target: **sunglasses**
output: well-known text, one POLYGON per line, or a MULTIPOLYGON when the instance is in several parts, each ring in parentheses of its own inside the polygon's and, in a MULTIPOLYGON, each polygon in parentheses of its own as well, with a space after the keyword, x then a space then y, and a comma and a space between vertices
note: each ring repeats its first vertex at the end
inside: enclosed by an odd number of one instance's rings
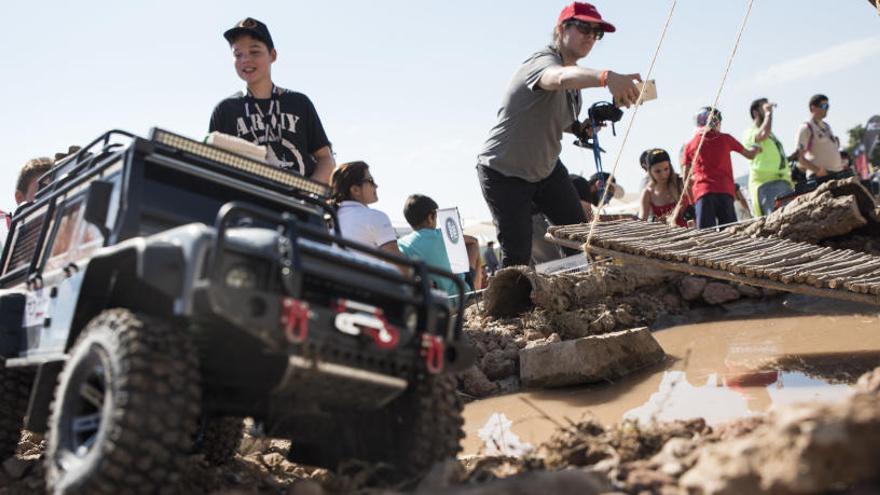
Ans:
POLYGON ((829 108, 829 104, 828 102, 824 102, 820 104, 817 107, 823 110, 828 110, 829 108))
POLYGON ((597 26, 584 22, 576 20, 572 20, 567 24, 576 28, 582 35, 586 36, 590 36, 594 37, 597 41, 602 39, 604 35, 604 31, 601 27, 597 26))
POLYGON ((370 178, 363 179, 362 184, 364 184, 368 183, 376 187, 377 187, 377 183, 375 181, 371 176, 370 178))

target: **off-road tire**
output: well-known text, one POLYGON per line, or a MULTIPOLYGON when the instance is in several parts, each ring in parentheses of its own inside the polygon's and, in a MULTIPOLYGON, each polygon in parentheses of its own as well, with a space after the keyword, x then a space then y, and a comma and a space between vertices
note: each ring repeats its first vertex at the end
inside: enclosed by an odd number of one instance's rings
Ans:
POLYGON ((19 443, 34 376, 33 372, 29 370, 13 369, 6 369, 2 358, 0 358, 0 462, 15 454, 16 449, 19 443))
POLYGON ((58 494, 160 493, 172 491, 179 480, 187 454, 191 451, 199 414, 201 397, 197 354, 189 336, 184 330, 160 319, 122 309, 110 309, 101 313, 90 322, 79 337, 59 378, 51 413, 46 458, 47 491, 58 494), (74 429, 75 420, 92 428, 74 429))
POLYGON ((297 444, 305 451, 305 456, 322 466, 335 469, 341 462, 352 459, 393 464, 401 474, 411 475, 424 472, 437 462, 455 457, 461 449, 460 442, 464 436, 462 415, 463 405, 456 392, 456 380, 454 376, 443 375, 429 377, 408 390, 400 397, 379 411, 342 418, 337 423, 337 429, 329 434, 326 442, 319 444, 299 444, 294 438, 290 457, 297 459, 297 444))
POLYGON ((196 439, 194 452, 202 454, 207 462, 212 465, 220 465, 225 464, 233 460, 237 452, 242 439, 244 427, 243 419, 238 417, 218 417, 204 420, 196 439))

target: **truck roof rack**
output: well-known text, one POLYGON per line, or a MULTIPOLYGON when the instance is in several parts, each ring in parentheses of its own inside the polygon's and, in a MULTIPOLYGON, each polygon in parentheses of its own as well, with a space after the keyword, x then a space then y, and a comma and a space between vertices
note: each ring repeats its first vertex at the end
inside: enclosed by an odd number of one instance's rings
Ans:
POLYGON ((161 145, 170 147, 187 154, 221 163, 231 168, 257 176, 293 192, 300 192, 313 195, 323 199, 329 197, 329 186, 285 170, 224 149, 188 138, 182 136, 160 128, 152 128, 150 134, 150 140, 161 145))

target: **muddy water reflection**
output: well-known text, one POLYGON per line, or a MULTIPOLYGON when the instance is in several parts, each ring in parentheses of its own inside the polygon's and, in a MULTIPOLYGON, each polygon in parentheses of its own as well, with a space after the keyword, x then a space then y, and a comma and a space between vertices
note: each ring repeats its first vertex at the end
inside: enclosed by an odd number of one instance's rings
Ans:
POLYGON ((493 413, 502 413, 513 422, 512 430, 524 441, 536 445, 547 439, 556 428, 555 424, 590 416, 607 425, 628 418, 669 420, 702 417, 713 423, 766 412, 773 404, 837 399, 848 392, 847 376, 839 371, 850 368, 854 374, 862 368, 880 366, 880 313, 877 308, 853 306, 801 297, 788 297, 781 303, 744 304, 730 307, 722 313, 702 315, 716 321, 690 324, 660 323, 664 327, 654 334, 671 359, 662 365, 612 384, 556 390, 529 391, 470 403, 465 410, 465 454, 478 453, 482 444, 476 433, 493 413), (824 314, 804 314, 808 309, 824 314), (785 363, 784 370, 780 370, 779 362, 785 363))

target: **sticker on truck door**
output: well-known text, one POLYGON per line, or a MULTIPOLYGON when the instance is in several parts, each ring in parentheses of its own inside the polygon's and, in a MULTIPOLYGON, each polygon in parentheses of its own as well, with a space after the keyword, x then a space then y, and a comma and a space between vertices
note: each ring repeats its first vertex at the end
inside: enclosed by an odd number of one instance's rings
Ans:
POLYGON ((44 289, 38 289, 27 294, 24 316, 23 327, 30 327, 38 325, 42 326, 48 315, 49 299, 48 291, 44 289))

